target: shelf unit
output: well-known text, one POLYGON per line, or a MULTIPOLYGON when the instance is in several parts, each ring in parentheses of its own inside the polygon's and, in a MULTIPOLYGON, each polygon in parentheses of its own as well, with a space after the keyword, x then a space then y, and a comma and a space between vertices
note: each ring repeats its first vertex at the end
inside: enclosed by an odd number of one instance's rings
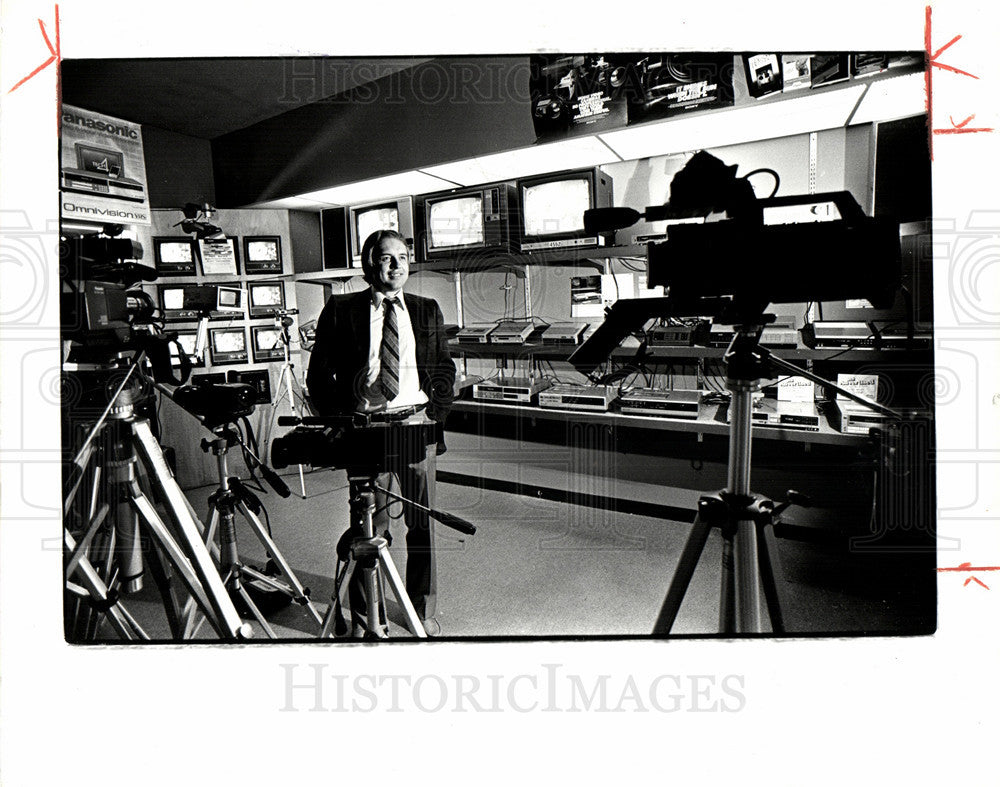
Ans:
MULTIPOLYGON (((727 404, 712 405, 704 408, 698 418, 690 420, 625 414, 611 411, 607 413, 476 401, 460 400, 453 405, 457 412, 475 413, 480 412, 530 420, 571 421, 575 423, 604 425, 610 427, 628 427, 661 432, 694 433, 700 438, 704 435, 727 436, 729 429, 726 419, 727 404)), ((801 444, 820 444, 842 446, 861 446, 869 439, 863 435, 842 434, 831 427, 822 419, 818 431, 814 432, 753 426, 753 437, 782 442, 801 444)))

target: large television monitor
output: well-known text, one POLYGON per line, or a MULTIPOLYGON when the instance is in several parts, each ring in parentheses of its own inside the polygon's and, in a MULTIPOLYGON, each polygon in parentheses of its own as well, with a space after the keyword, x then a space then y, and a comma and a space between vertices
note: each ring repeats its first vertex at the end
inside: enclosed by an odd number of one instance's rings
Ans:
POLYGON ((513 182, 502 182, 435 193, 424 196, 421 200, 420 216, 422 220, 422 248, 424 259, 430 260, 454 257, 470 251, 504 252, 517 251, 516 231, 518 211, 517 192, 513 182))
POLYGON ((587 235, 584 231, 583 214, 587 209, 611 207, 613 202, 613 179, 597 168, 552 173, 518 179, 517 190, 521 208, 518 223, 520 250, 527 251, 549 249, 596 246, 613 241, 613 233, 606 235, 587 235))
POLYGON ((372 232, 384 229, 390 229, 399 232, 407 239, 407 243, 412 249, 414 234, 413 211, 413 198, 408 196, 388 200, 352 206, 348 210, 352 267, 361 267, 361 253, 364 242, 372 232))

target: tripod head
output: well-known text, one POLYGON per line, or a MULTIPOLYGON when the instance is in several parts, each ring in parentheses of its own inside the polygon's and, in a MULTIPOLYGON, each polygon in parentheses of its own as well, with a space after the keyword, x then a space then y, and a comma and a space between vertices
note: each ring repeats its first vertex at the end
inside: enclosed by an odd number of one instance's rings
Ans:
POLYGON ((373 423, 364 416, 297 417, 283 416, 278 419, 279 425, 297 425, 293 431, 271 443, 271 458, 275 467, 280 469, 294 464, 305 464, 345 469, 353 485, 379 491, 409 507, 422 510, 441 524, 468 535, 476 534, 475 526, 455 515, 425 507, 378 485, 377 477, 403 462, 419 447, 436 443, 439 425, 435 423, 373 423))

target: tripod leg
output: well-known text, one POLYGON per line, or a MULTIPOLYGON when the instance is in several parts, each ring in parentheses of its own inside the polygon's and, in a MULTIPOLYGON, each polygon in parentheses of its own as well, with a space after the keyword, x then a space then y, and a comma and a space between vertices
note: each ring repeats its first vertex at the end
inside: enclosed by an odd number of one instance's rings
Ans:
POLYGON ((213 606, 210 602, 205 590, 190 564, 189 560, 173 537, 149 500, 142 495, 140 490, 136 489, 133 504, 154 539, 167 556, 169 562, 176 567, 178 574, 191 596, 208 616, 219 634, 225 637, 225 631, 213 616, 213 606))
POLYGON ((737 608, 739 633, 761 633, 760 598, 758 568, 758 554, 755 522, 749 520, 739 521, 734 543, 735 555, 735 577, 737 588, 737 608))
POLYGON ((776 634, 785 633, 785 628, 782 613, 782 605, 775 574, 775 568, 780 568, 780 563, 777 540, 772 523, 768 523, 758 528, 759 538, 759 569, 772 630, 776 634))
POLYGON ((171 581, 169 569, 163 561, 160 551, 154 548, 147 551, 147 561, 150 573, 160 593, 171 632, 171 636, 175 639, 180 639, 183 632, 180 614, 180 603, 171 581))
MULTIPOLYGON (((324 618, 319 637, 326 638, 330 636, 334 626, 337 607, 340 600, 336 592, 332 598, 330 606, 324 618)), ((350 587, 350 582, 352 578, 356 562, 352 557, 346 565, 344 576, 337 585, 337 590, 350 587)))
POLYGON ((204 588, 224 635, 231 638, 240 638, 248 635, 248 629, 240 619, 223 585, 209 553, 200 537, 200 532, 191 516, 186 499, 178 486, 146 421, 137 421, 132 424, 138 451, 149 469, 150 479, 161 495, 164 503, 171 515, 184 542, 193 568, 204 588))
POLYGON ((694 522, 658 616, 652 634, 657 635, 669 634, 708 538, 711 526, 697 515, 694 522))
MULTIPOLYGON (((86 558, 82 557, 78 562, 74 573, 80 580, 91 598, 99 605, 104 607, 103 612, 107 620, 122 639, 131 640, 136 638, 135 633, 128 621, 131 616, 123 615, 121 606, 119 602, 109 603, 109 594, 108 589, 96 570, 86 558)), ((68 530, 64 530, 64 539, 67 550, 74 551, 77 544, 68 530)), ((89 638, 93 639, 96 635, 96 624, 93 633, 89 638)), ((142 639, 149 639, 142 633, 142 639)), ((69 575, 66 582, 69 584, 69 575)), ((136 627, 140 633, 141 628, 136 627)))
POLYGON ((380 619, 382 608, 381 585, 378 570, 378 561, 373 558, 367 558, 373 561, 371 566, 365 565, 361 566, 363 577, 363 584, 367 605, 367 628, 369 632, 379 638, 388 638, 388 624, 383 625, 380 619))
POLYGON ((86 532, 74 549, 66 568, 66 572, 67 576, 71 575, 75 569, 81 558, 85 556, 90 547, 94 537, 110 511, 109 505, 103 504, 98 510, 86 532))
POLYGON ((397 601, 404 611, 410 631, 418 638, 426 638, 427 634, 421 622, 406 591, 401 578, 389 554, 386 545, 381 545, 378 554, 379 565, 384 570, 397 601))
POLYGON ((264 630, 268 637, 272 639, 277 639, 277 636, 251 598, 244 585, 241 582, 237 587, 237 591, 249 609, 251 613, 264 630))
POLYGON ((267 553, 274 561, 294 592, 292 596, 296 602, 305 605, 317 624, 322 625, 322 619, 309 597, 308 593, 258 518, 244 503, 240 503, 238 508, 248 522, 267 553))
POLYGON ((727 634, 735 633, 737 629, 736 622, 735 561, 734 557, 735 547, 735 530, 732 523, 727 523, 722 529, 722 549, 720 591, 719 621, 718 628, 720 633, 727 634))

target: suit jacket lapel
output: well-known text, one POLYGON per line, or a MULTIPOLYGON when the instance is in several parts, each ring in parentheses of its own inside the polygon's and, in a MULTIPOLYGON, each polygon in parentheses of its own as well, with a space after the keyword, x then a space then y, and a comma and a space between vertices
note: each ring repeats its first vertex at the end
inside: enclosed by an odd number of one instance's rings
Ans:
POLYGON ((427 367, 427 359, 428 343, 425 338, 426 316, 421 309, 421 304, 415 298, 404 292, 404 301, 409 314, 415 342, 415 357, 418 373, 422 373, 427 367))
POLYGON ((352 328, 356 337, 357 346, 361 357, 366 359, 370 351, 370 313, 371 293, 370 288, 358 293, 349 311, 352 328))

